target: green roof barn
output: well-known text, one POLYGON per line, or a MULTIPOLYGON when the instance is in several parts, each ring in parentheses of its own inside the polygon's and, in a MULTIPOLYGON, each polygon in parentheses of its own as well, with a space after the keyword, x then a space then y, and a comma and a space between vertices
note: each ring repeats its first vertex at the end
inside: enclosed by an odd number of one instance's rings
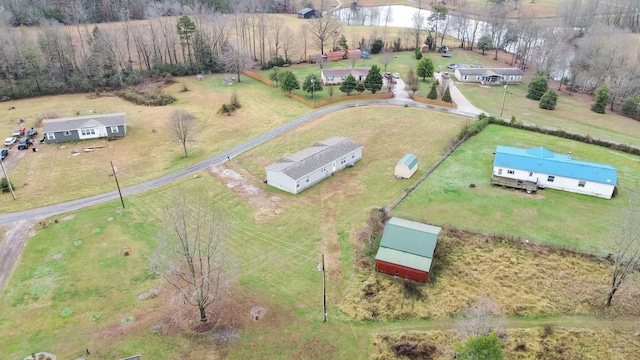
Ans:
POLYGON ((378 251, 375 258, 377 271, 410 279, 423 282, 427 280, 438 239, 441 228, 439 227, 393 217, 386 223, 378 251))
POLYGON ((418 163, 419 163, 418 159, 415 155, 411 154, 406 154, 397 164, 395 168, 395 178, 403 178, 407 179, 412 177, 414 173, 418 170, 418 163))

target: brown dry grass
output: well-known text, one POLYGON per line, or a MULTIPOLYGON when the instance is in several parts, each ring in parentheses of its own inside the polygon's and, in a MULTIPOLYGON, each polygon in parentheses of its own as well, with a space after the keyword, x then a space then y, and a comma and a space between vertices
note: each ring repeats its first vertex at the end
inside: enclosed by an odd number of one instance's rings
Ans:
POLYGON ((631 282, 623 288, 612 309, 604 309, 604 302, 610 277, 610 267, 599 259, 570 252, 536 245, 514 243, 484 236, 445 231, 440 236, 438 247, 442 257, 440 268, 432 270, 437 278, 433 284, 422 285, 422 298, 416 299, 406 294, 402 284, 403 280, 369 271, 361 272, 353 288, 346 297, 342 307, 343 311, 360 320, 379 320, 416 317, 424 318, 450 316, 459 314, 483 294, 495 301, 507 315, 532 316, 551 314, 573 314, 618 313, 631 315, 638 314, 640 288, 636 282, 631 282))
MULTIPOLYGON (((636 358, 640 350, 640 342, 636 333, 632 331, 618 331, 610 329, 595 329, 591 330, 565 327, 559 327, 545 328, 541 327, 528 329, 507 329, 506 337, 502 342, 502 347, 505 359, 628 359, 636 358)), ((448 331, 414 332, 375 335, 373 342, 373 359, 399 359, 390 348, 395 344, 406 343, 423 345, 427 344, 437 347, 433 359, 440 360, 453 358, 456 344, 464 341, 457 331, 448 331)))

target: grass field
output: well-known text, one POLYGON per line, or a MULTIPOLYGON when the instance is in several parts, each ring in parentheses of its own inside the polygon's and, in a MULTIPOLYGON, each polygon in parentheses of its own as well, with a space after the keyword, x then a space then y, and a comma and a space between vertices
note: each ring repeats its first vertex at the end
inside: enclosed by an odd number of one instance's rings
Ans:
MULTIPOLYGON (((182 85, 174 84, 167 90, 179 99, 174 104, 163 107, 152 107, 138 106, 116 97, 104 97, 93 99, 86 94, 53 96, 44 98, 18 100, 9 102, 16 110, 0 110, 0 131, 6 132, 15 126, 17 119, 24 118, 28 127, 36 125, 43 115, 54 111, 60 117, 88 114, 91 109, 96 113, 125 112, 128 130, 126 137, 121 140, 108 142, 100 140, 58 144, 37 144, 38 153, 28 152, 11 174, 11 181, 15 185, 19 201, 13 202, 6 201, 5 212, 60 202, 114 190, 115 185, 110 175, 110 160, 118 167, 118 178, 122 186, 133 185, 186 167, 278 126, 309 111, 307 107, 245 76, 241 77, 242 81, 231 87, 222 85, 222 74, 208 76, 204 81, 198 81, 193 77, 177 79, 192 89, 188 92, 180 92, 182 85), (198 131, 188 143, 189 157, 185 159, 180 142, 171 134, 168 124, 171 111, 178 108, 187 110, 198 118, 198 131), (232 91, 236 91, 243 107, 231 117, 216 114, 222 103, 228 102, 232 91), (82 148, 92 146, 107 146, 92 153, 83 153, 82 148), (74 149, 80 152, 76 157, 71 154, 74 149)), ((3 194, 0 198, 7 198, 9 194, 3 194)))
POLYGON ((353 330, 336 306, 344 291, 343 283, 350 277, 354 251, 351 236, 361 225, 371 208, 391 202, 407 184, 393 178, 393 168, 400 157, 410 151, 416 153, 424 164, 432 163, 450 138, 457 134, 466 119, 450 115, 399 107, 375 107, 341 111, 302 126, 235 159, 229 164, 263 195, 250 197, 231 191, 218 179, 206 174, 197 178, 186 178, 167 187, 127 198, 128 210, 118 211, 118 202, 111 202, 54 222, 29 241, 17 270, 4 292, 0 312, 0 353, 14 359, 40 349, 50 349, 63 358, 79 356, 87 346, 100 358, 115 358, 141 352, 152 358, 195 358, 209 354, 206 345, 210 335, 198 335, 184 329, 190 326, 181 318, 175 320, 166 295, 144 302, 135 301, 136 294, 159 285, 147 272, 146 258, 154 243, 160 214, 174 189, 197 193, 224 209, 233 222, 233 255, 240 265, 235 300, 223 321, 238 327, 241 332, 240 345, 228 348, 230 358, 245 358, 260 354, 265 357, 332 358, 360 357, 368 352, 368 328, 353 330), (287 154, 301 150, 324 138, 337 135, 347 136, 364 144, 364 159, 360 162, 296 197, 263 185, 264 166, 287 154), (320 251, 325 253, 329 284, 330 316, 339 322, 329 331, 320 321, 321 278, 316 268, 320 251), (266 306, 270 312, 263 323, 245 322, 252 306, 266 306), (125 258, 119 254, 124 245, 132 249, 133 255, 125 258), (149 328, 159 323, 166 327, 161 333, 152 333, 149 328))
POLYGON ((605 253, 610 250, 611 242, 609 235, 613 220, 625 200, 625 188, 621 188, 618 198, 610 200, 549 189, 530 195, 523 192, 491 186, 493 155, 496 145, 523 147, 543 146, 555 152, 564 153, 571 151, 574 159, 610 164, 617 169, 619 184, 634 189, 640 189, 640 164, 635 156, 595 146, 539 134, 492 125, 465 143, 418 187, 412 194, 393 211, 395 215, 439 225, 450 224, 480 232, 511 234, 536 242, 570 247, 590 252, 605 253), (471 183, 476 184, 475 188, 468 187, 471 183))

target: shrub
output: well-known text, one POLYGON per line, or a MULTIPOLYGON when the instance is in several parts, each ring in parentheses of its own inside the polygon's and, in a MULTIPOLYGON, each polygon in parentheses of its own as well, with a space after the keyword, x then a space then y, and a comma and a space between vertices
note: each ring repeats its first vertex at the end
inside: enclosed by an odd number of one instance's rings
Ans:
POLYGON ((625 99, 622 105, 621 112, 625 115, 634 118, 638 118, 639 113, 638 112, 638 108, 640 104, 640 94, 634 93, 625 99))
POLYGON ((169 84, 173 84, 174 82, 173 76, 170 73, 166 73, 164 77, 164 83, 168 85, 169 84))
POLYGON ((358 93, 361 93, 365 91, 365 87, 363 83, 362 82, 358 82, 355 89, 358 93))
POLYGON ((235 111, 241 107, 241 105, 239 102, 237 93, 235 91, 231 94, 230 103, 224 103, 218 111, 217 113, 219 114, 231 116, 235 111))
POLYGON ((431 88, 427 96, 428 99, 436 100, 438 97, 436 86, 436 85, 437 84, 433 83, 431 88))
POLYGON ((173 103, 176 99, 172 96, 161 91, 161 90, 152 87, 140 88, 142 89, 134 88, 129 88, 119 92, 117 94, 127 100, 139 105, 158 106, 162 106, 167 105, 173 103))
POLYGON ((371 46, 371 54, 377 54, 381 52, 384 44, 382 40, 381 39, 377 39, 375 40, 374 40, 371 46))
POLYGON ((486 336, 472 336, 463 344, 457 348, 459 353, 457 359, 468 360, 474 359, 493 360, 503 360, 503 354, 501 344, 495 332, 493 332, 486 336))
POLYGON ((535 100, 540 100, 545 93, 548 89, 548 81, 546 76, 542 75, 534 76, 528 86, 528 92, 526 96, 527 98, 535 100))
POLYGON ((6 178, 2 178, 1 180, 0 178, 0 191, 3 193, 8 192, 10 191, 9 184, 11 185, 11 188, 15 188, 13 184, 14 183, 9 183, 6 178))
POLYGON ((417 60, 421 60, 423 55, 422 54, 419 48, 416 48, 414 52, 415 56, 415 57, 417 60))
POLYGON ((543 109, 552 110, 554 110, 556 106, 558 97, 557 93, 553 90, 552 89, 548 89, 541 98, 540 100, 539 107, 543 109))
POLYGON ((188 92, 189 90, 189 89, 186 83, 181 83, 182 87, 180 91, 181 92, 188 92))
POLYGON ((443 93, 442 101, 449 103, 452 103, 452 100, 449 88, 448 86, 445 90, 444 95, 443 93))
POLYGON ((607 83, 603 83, 596 91, 595 100, 594 104, 591 105, 591 110, 597 113, 604 114, 606 106, 610 99, 611 93, 608 87, 607 83))

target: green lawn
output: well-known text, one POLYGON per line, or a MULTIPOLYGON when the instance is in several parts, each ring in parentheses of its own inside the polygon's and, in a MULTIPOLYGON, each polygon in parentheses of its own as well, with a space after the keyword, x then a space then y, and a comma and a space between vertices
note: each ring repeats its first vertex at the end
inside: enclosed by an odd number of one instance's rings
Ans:
POLYGON ((494 125, 490 125, 482 132, 468 141, 462 146, 421 184, 412 194, 393 211, 395 215, 439 225, 451 225, 475 231, 515 235, 536 242, 570 247, 590 252, 605 253, 610 250, 611 240, 608 235, 617 210, 626 198, 626 191, 623 187, 618 198, 610 200, 548 189, 531 196, 520 191, 491 186, 493 155, 496 145, 523 147, 543 146, 555 152, 564 153, 571 151, 574 158, 582 160, 610 164, 617 169, 619 184, 635 189, 640 189, 640 163, 636 156, 564 139, 494 125), (473 183, 475 188, 468 187, 473 183))

